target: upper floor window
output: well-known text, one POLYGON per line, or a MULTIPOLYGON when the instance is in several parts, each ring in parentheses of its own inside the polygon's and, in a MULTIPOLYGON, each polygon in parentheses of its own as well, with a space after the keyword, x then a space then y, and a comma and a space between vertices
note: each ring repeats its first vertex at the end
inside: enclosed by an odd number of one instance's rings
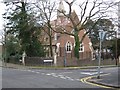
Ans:
POLYGON ((66 51, 67 53, 71 53, 72 49, 72 43, 71 42, 67 42, 66 45, 66 51))
POLYGON ((79 52, 84 52, 84 46, 82 42, 80 45, 79 52))

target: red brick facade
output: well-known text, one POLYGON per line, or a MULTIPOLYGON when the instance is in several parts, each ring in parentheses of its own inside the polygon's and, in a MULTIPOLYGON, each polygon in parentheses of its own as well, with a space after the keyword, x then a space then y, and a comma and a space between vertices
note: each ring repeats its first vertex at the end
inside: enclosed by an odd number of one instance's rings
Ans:
MULTIPOLYGON (((52 42, 55 47, 56 45, 56 48, 53 48, 53 52, 55 57, 54 60, 55 58, 55 63, 58 64, 63 63, 64 61, 65 56, 67 60, 67 62, 71 63, 70 66, 74 61, 75 60, 77 59, 74 56, 74 48, 75 44, 74 37, 69 35, 57 33, 55 32, 53 32, 53 38, 52 42)), ((92 60, 93 54, 92 56, 93 52, 92 44, 88 36, 86 35, 81 45, 80 46, 80 50, 79 54, 80 56, 80 60, 85 60, 87 59, 92 60)), ((64 27, 65 32, 73 32, 74 34, 74 29, 72 28, 72 24, 69 19, 65 17, 61 14, 59 15, 61 16, 58 15, 56 20, 51 21, 52 26, 56 29, 57 25, 58 26, 64 27)), ((75 23, 79 22, 79 19, 74 10, 72 14, 72 15, 75 21, 75 23)), ((82 36, 85 34, 85 30, 81 30, 79 33, 79 38, 81 41, 82 36)), ((45 36, 44 36, 45 38, 47 37, 45 36)), ((59 29, 58 30, 59 32, 59 29)))

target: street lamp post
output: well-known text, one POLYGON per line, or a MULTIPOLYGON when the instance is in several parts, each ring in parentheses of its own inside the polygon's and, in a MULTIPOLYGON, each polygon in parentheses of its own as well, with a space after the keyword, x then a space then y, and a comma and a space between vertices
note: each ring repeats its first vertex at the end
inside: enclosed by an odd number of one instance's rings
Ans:
POLYGON ((65 43, 64 50, 64 67, 66 67, 66 45, 65 43))
POLYGON ((101 29, 99 33, 100 45, 99 55, 98 68, 98 74, 97 79, 100 79, 100 71, 101 59, 101 53, 102 41, 104 40, 105 32, 102 30, 101 29))
POLYGON ((114 33, 116 34, 115 37, 116 35, 115 42, 115 55, 116 65, 116 67, 118 63, 117 62, 117 31, 114 33))

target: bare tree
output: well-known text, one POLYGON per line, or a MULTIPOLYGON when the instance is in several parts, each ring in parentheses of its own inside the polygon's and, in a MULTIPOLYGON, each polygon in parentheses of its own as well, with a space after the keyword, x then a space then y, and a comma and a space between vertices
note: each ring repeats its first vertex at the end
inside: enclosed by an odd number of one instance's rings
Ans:
POLYGON ((119 46, 120 42, 119 43, 120 39, 120 1, 116 2, 115 2, 113 7, 111 8, 113 9, 112 12, 113 13, 114 11, 114 16, 115 16, 117 17, 113 17, 112 18, 113 14, 111 14, 111 18, 114 23, 116 28, 114 29, 114 33, 113 38, 114 36, 113 40, 113 44, 110 46, 112 46, 111 49, 115 59, 116 63, 117 66, 118 64, 118 58, 120 54, 119 50, 119 46))
POLYGON ((74 36, 75 44, 75 49, 74 47, 75 55, 78 59, 79 57, 79 51, 80 43, 82 43, 82 40, 83 42, 85 36, 90 32, 90 29, 88 31, 85 31, 86 27, 86 23, 90 21, 90 20, 94 20, 97 22, 90 27, 92 27, 91 29, 94 28, 94 27, 101 18, 106 17, 107 17, 107 13, 106 15, 108 9, 114 4, 112 3, 107 3, 102 1, 104 0, 99 1, 101 0, 92 0, 94 1, 89 0, 85 0, 80 4, 78 5, 77 3, 76 6, 77 4, 79 8, 78 15, 73 15, 73 4, 74 6, 76 2, 76 0, 72 0, 70 3, 69 0, 64 0, 67 5, 68 5, 69 9, 68 13, 66 13, 63 11, 58 11, 64 15, 64 17, 68 18, 72 25, 70 27, 74 29, 74 33, 70 32, 66 32, 64 27, 59 25, 56 25, 57 29, 54 31, 60 33, 74 36), (85 33, 80 40, 79 36, 79 32, 82 31, 86 32, 85 33), (80 18, 77 18, 78 17, 80 18), (77 20, 78 19, 80 20, 77 20))
POLYGON ((52 45, 52 37, 53 31, 58 33, 70 35, 74 37, 75 43, 75 49, 74 47, 75 55, 78 59, 79 57, 79 49, 80 45, 84 39, 84 37, 92 30, 86 30, 86 23, 90 21, 91 20, 93 20, 97 22, 95 23, 91 26, 92 28, 90 29, 94 28, 97 23, 100 19, 104 17, 108 17, 108 15, 106 14, 109 8, 112 7, 113 3, 109 2, 103 2, 103 0, 85 0, 80 3, 81 4, 76 4, 76 1, 78 0, 72 0, 71 2, 68 0, 64 0, 66 4, 68 7, 68 13, 64 12, 64 10, 60 10, 56 10, 56 2, 50 1, 50 0, 46 2, 40 1, 34 5, 36 6, 38 11, 39 11, 39 15, 37 16, 42 20, 40 20, 45 28, 43 28, 45 32, 46 32, 49 37, 49 41, 50 47, 51 56, 53 56, 52 45), (67 18, 71 23, 72 24, 68 27, 70 27, 74 29, 74 33, 72 32, 67 32, 65 29, 65 25, 55 25, 53 28, 53 25, 51 23, 53 15, 56 11, 58 11, 58 12, 63 14, 65 18, 67 18), (79 7, 79 12, 78 10, 76 15, 75 12, 73 16, 73 6, 75 5, 79 7), (86 33, 81 37, 83 38, 79 38, 79 35, 80 31, 84 31, 86 33), (47 32, 46 30, 47 28, 47 32))
POLYGON ((52 58, 53 56, 52 41, 53 32, 53 28, 51 24, 52 18, 54 17, 53 13, 55 13, 56 9, 56 2, 54 2, 49 0, 47 1, 39 1, 38 3, 34 4, 37 9, 38 12, 37 15, 38 13, 37 17, 39 20, 37 21, 41 22, 38 24, 42 25, 43 28, 41 29, 45 30, 43 31, 47 33, 45 34, 47 34, 49 38, 48 37, 49 41, 50 55, 52 58))

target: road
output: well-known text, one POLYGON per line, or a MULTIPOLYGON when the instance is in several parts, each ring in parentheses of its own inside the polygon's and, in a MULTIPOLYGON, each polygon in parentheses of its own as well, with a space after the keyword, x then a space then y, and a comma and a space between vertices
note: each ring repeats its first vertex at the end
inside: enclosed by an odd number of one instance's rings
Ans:
MULTIPOLYGON (((97 71, 97 69, 85 69, 69 70, 52 70, 36 69, 16 69, 6 68, 2 68, 2 88, 101 88, 103 87, 96 86, 81 82, 80 79, 88 76, 95 75, 96 75, 97 71)), ((108 73, 110 73, 116 70, 116 73, 117 71, 118 73, 117 68, 102 68, 101 70, 101 74, 108 73)))

